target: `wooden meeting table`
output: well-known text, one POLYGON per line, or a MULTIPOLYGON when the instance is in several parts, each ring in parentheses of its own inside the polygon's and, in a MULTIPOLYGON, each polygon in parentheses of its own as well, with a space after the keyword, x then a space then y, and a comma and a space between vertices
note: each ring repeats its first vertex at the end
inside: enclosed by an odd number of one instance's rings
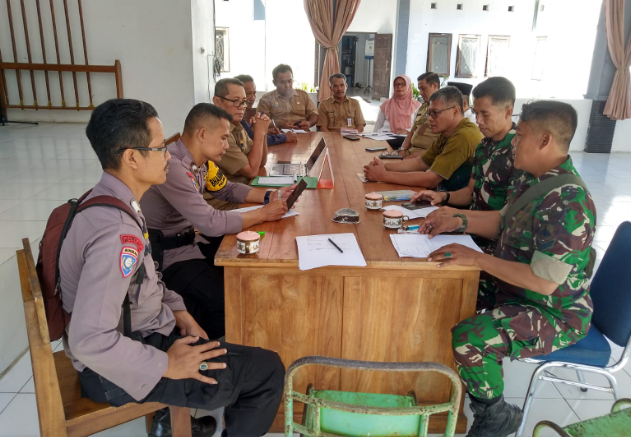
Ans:
MULTIPOLYGON (((364 148, 386 145, 369 139, 350 141, 335 133, 311 133, 298 135, 298 142, 270 147, 267 164, 267 172, 276 161, 305 162, 323 136, 329 149, 335 181, 334 189, 305 190, 294 208, 300 215, 254 226, 250 230, 266 232, 257 255, 238 255, 235 235, 226 235, 215 257, 215 264, 224 267, 225 287, 226 342, 266 348, 278 352, 286 367, 299 358, 310 354, 358 360, 402 362, 429 361, 442 363, 455 369, 451 345, 451 328, 461 320, 474 314, 480 270, 474 267, 438 267, 424 259, 399 258, 389 236, 393 231, 383 227, 381 211, 366 210, 364 202, 365 193, 376 191, 419 188, 383 183, 363 183, 356 173, 363 173, 363 166, 380 154, 367 152, 364 148), (295 237, 331 233, 354 233, 367 263, 367 267, 329 267, 300 271, 295 237), (357 224, 342 224, 331 221, 335 212, 345 206, 359 212, 361 222, 357 224)), ((419 403, 441 403, 449 400, 450 384, 446 377, 434 374, 387 373, 308 367, 299 372, 294 381, 294 389, 304 392, 310 382, 315 388, 360 392, 405 394, 414 389, 419 403)), ((447 420, 445 415, 430 420, 430 433, 443 433, 447 420)), ((282 404, 271 431, 283 432, 283 408, 282 404)), ((461 407, 456 432, 465 433, 466 419, 461 407)), ((318 176, 324 160, 324 153, 311 171, 311 176, 318 176)), ((300 423, 301 408, 297 405, 296 420, 300 423)), ((329 173, 325 167, 322 177, 327 178, 329 173)))

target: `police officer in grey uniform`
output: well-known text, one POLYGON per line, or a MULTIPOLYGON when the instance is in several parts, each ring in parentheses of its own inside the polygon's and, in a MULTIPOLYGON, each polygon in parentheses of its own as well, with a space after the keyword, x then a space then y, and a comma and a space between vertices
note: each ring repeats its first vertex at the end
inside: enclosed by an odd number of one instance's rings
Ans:
POLYGON ((146 215, 154 257, 158 262, 165 284, 183 297, 187 307, 195 319, 208 334, 211 339, 218 339, 224 335, 224 293, 223 270, 214 266, 214 256, 224 234, 236 233, 260 222, 279 220, 287 211, 286 200, 295 186, 275 190, 255 189, 247 185, 228 181, 216 164, 228 148, 227 138, 230 133, 230 114, 216 105, 201 103, 193 107, 187 116, 181 138, 168 148, 171 157, 170 170, 164 184, 151 187, 141 200, 141 206, 146 215), (202 196, 207 190, 217 199, 240 203, 247 202, 265 204, 262 208, 248 212, 224 211, 217 210, 210 206, 202 196))
MULTIPOLYGON (((133 208, 135 217, 109 206, 89 208, 77 215, 62 246, 59 266, 64 309, 73 315, 64 337, 65 350, 79 374, 83 395, 97 402, 108 402, 116 407, 131 402, 160 402, 171 405, 212 410, 225 405, 226 436, 259 436, 267 432, 273 421, 282 395, 284 367, 276 353, 262 349, 209 341, 208 336, 187 311, 181 297, 166 287, 155 269, 143 214, 138 202, 151 185, 164 183, 168 170, 169 153, 164 145, 164 133, 155 109, 149 104, 134 100, 116 99, 105 102, 94 110, 86 132, 104 170, 103 176, 88 197, 103 195, 114 196, 133 208)), ((206 423, 194 430, 194 435, 211 435, 215 431, 206 423)), ((153 435, 169 435, 164 432, 153 435)))

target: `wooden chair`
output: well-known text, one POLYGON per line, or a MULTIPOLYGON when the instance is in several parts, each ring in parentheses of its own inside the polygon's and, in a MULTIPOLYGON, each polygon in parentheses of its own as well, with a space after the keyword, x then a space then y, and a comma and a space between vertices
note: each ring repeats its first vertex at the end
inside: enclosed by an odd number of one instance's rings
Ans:
MULTIPOLYGON (((41 437, 80 437, 87 436, 152 413, 168 406, 160 403, 129 404, 116 408, 106 403, 96 403, 86 398, 81 397, 78 374, 64 351, 53 353, 51 346, 41 290, 35 268, 35 264, 28 239, 22 239, 24 249, 17 251, 17 256, 32 366, 41 437)), ((191 437, 190 408, 170 407, 173 436, 191 437)))
POLYGON ((178 132, 173 135, 165 140, 165 143, 167 146, 179 140, 181 135, 180 134, 179 132, 178 132))

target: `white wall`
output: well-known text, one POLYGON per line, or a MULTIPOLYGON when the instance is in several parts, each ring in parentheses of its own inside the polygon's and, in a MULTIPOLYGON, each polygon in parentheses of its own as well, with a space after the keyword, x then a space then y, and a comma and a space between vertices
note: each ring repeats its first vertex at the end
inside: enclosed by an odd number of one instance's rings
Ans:
POLYGON ((214 93, 213 64, 214 44, 215 38, 213 24, 213 5, 211 1, 203 0, 191 0, 191 7, 192 37, 192 54, 194 103, 207 102, 211 102, 211 97, 214 93))
MULTIPOLYGON (((147 101, 155 106, 164 124, 165 132, 169 133, 181 130, 186 114, 195 103, 207 99, 207 78, 206 57, 199 52, 202 45, 213 52, 212 17, 212 4, 202 0, 83 0, 83 7, 89 64, 113 65, 115 59, 121 60, 124 96, 147 101)), ((8 117, 14 120, 54 121, 72 121, 87 122, 91 111, 9 110, 8 117)), ((116 96, 113 75, 91 74, 94 105, 116 96)), ((34 2, 26 2, 33 62, 42 62, 42 56, 39 50, 39 36, 34 2)), ((70 63, 62 0, 54 0, 60 47, 67 47, 60 53, 62 63, 70 63)), ((76 3, 69 2, 75 62, 84 63, 76 3)), ((50 63, 55 52, 48 2, 41 2, 43 15, 47 58, 50 63)), ((5 61, 10 60, 10 38, 6 23, 0 21, 0 46, 5 61)), ((67 106, 73 106, 75 102, 71 73, 64 73, 64 89, 67 106)), ((78 74, 80 103, 85 106, 89 101, 86 83, 78 74)), ((60 103, 59 83, 56 74, 50 74, 52 98, 60 103)), ((18 48, 21 62, 27 62, 24 39, 21 32, 16 31, 18 48)), ((45 94, 44 73, 37 73, 36 80, 40 105, 45 94)), ((19 101, 14 77, 7 73, 11 102, 19 101)), ((31 97, 29 73, 22 73, 24 94, 31 97)), ((15 29, 22 29, 19 8, 13 7, 15 29)), ((6 2, 0 2, 0 20, 6 20, 6 2)), ((30 97, 24 103, 33 102, 30 97)))
POLYGON ((216 27, 229 27, 230 43, 230 71, 222 73, 221 77, 233 77, 240 74, 249 74, 254 78, 258 90, 267 91, 275 89, 272 83, 272 69, 280 63, 288 64, 292 67, 296 88, 303 82, 310 86, 314 86, 315 40, 304 9, 303 2, 296 0, 266 0, 266 20, 253 20, 253 0, 216 1, 216 27))
POLYGON ((489 35, 509 35, 511 57, 507 62, 508 67, 506 75, 516 86, 518 96, 545 98, 552 97, 578 99, 586 92, 600 8, 602 0, 573 0, 541 1, 545 6, 544 12, 539 12, 536 29, 532 31, 535 0, 411 0, 407 66, 406 71, 410 77, 415 77, 426 71, 429 33, 452 33, 450 80, 476 84, 484 80, 487 48, 489 35), (481 39, 476 78, 455 78, 459 34, 480 35, 481 39), (537 36, 548 36, 548 48, 542 81, 530 80, 537 36), (430 9, 431 2, 437 3, 437 9, 430 9), (463 4, 463 10, 457 10, 456 4, 463 4), (483 5, 489 5, 489 11, 483 11, 483 5), (514 6, 514 12, 508 12, 508 6, 514 6))
MULTIPOLYGON (((516 55, 529 52, 528 46, 535 0, 516 0, 509 2, 502 0, 470 0, 465 2, 461 0, 411 0, 410 9, 410 21, 408 37, 408 54, 406 70, 409 76, 415 78, 426 71, 429 37, 429 33, 452 33, 450 76, 449 80, 476 84, 484 79, 486 53, 489 35, 497 35, 510 36, 510 50, 516 55), (455 78, 458 41, 460 34, 480 35, 481 38, 477 66, 477 78, 455 78), (508 12, 508 5, 515 5, 515 12, 508 12), (437 3, 437 9, 431 9, 431 2, 437 3), (463 10, 457 10, 457 4, 463 4, 463 10), (483 5, 489 5, 489 11, 483 11, 483 5)), ((509 77, 514 80, 525 75, 518 70, 519 64, 513 60, 508 63, 509 77)))

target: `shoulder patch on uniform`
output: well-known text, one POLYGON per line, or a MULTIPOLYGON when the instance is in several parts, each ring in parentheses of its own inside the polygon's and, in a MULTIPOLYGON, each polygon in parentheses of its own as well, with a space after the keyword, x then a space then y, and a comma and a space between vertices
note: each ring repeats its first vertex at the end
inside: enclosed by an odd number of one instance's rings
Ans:
POLYGON ((123 278, 130 276, 136 263, 138 259, 138 253, 133 249, 128 247, 124 247, 121 251, 120 258, 120 267, 123 278))
POLYGON ((224 188, 227 184, 227 180, 225 176, 213 161, 208 161, 208 171, 206 177, 206 189, 209 191, 218 191, 224 188))
POLYGON ((193 183, 193 185, 196 190, 198 189, 198 185, 197 181, 196 181, 194 176, 191 172, 187 171, 186 173, 190 178, 193 183))
POLYGON ((121 233, 120 238, 122 244, 130 244, 134 245, 137 249, 138 252, 141 252, 143 250, 144 246, 143 242, 139 238, 134 235, 130 234, 122 234, 121 233))

